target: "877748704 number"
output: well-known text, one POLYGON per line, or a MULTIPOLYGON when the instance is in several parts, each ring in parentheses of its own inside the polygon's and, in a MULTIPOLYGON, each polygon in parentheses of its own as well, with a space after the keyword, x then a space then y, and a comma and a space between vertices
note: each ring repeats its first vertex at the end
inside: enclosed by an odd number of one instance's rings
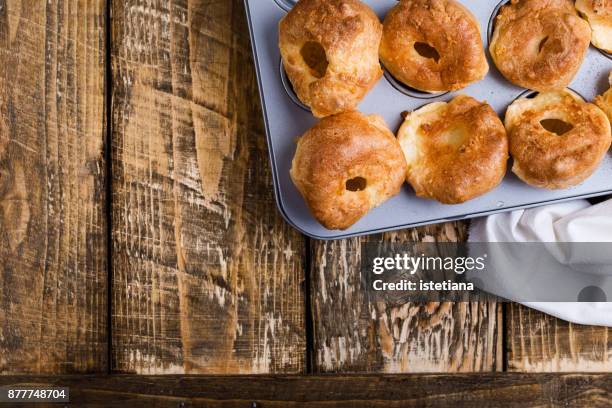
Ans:
POLYGON ((35 401, 54 402, 69 402, 69 392, 68 388, 54 387, 37 387, 25 386, 23 387, 2 387, 0 394, 0 402, 31 402, 35 401))

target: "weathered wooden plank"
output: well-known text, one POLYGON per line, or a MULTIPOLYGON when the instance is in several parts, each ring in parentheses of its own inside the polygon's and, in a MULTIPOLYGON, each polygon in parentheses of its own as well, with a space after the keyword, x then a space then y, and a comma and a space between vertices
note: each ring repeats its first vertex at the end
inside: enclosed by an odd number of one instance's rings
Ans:
POLYGON ((70 387, 70 405, 93 407, 124 406, 135 407, 208 407, 212 408, 277 407, 334 407, 447 407, 451 408, 472 407, 494 408, 501 407, 609 407, 612 403, 612 374, 595 375, 575 374, 558 375, 550 374, 529 374, 483 373, 479 374, 458 374, 391 376, 341 376, 303 377, 295 376, 273 377, 264 376, 232 377, 122 376, 24 377, 0 377, 0 385, 20 386, 27 385, 70 387))
POLYGON ((0 373, 45 373, 102 372, 107 371, 107 224, 105 214, 105 161, 104 156, 105 78, 105 1, 52 0, 46 1, 9 0, 0 2, 0 158, 0 373))
POLYGON ((522 372, 608 372, 612 370, 612 336, 609 328, 577 325, 563 321, 517 304, 507 304, 507 348, 508 370, 522 372))
POLYGON ((257 373, 302 372, 305 359, 304 301, 303 293, 305 240, 285 224, 275 208, 255 76, 242 1, 190 0, 133 1, 112 4, 113 142, 113 369, 124 372, 145 373, 257 373))
POLYGON ((459 242, 467 239, 467 223, 448 223, 439 225, 363 238, 331 242, 314 242, 312 246, 311 284, 312 292, 314 342, 313 365, 315 372, 378 372, 395 373, 418 372, 460 372, 493 371, 502 369, 502 305, 495 303, 454 303, 406 304, 395 305, 384 302, 371 302, 367 297, 360 278, 361 243, 366 241, 413 242, 459 242))

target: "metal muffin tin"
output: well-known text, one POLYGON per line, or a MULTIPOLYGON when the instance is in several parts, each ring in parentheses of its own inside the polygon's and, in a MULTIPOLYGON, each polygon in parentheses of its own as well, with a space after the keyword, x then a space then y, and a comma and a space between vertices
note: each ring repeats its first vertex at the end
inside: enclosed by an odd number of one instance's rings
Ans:
MULTIPOLYGON (((306 235, 318 239, 336 239, 481 216, 575 199, 612 194, 612 153, 608 152, 597 172, 581 185, 569 189, 552 191, 529 187, 510 172, 511 162, 506 177, 499 187, 485 195, 460 205, 443 205, 431 200, 418 198, 407 183, 399 194, 369 213, 347 231, 334 231, 325 229, 312 216, 303 199, 291 181, 289 173, 296 146, 296 138, 318 122, 292 92, 291 85, 284 75, 278 44, 278 23, 296 1, 290 0, 245 0, 270 152, 274 185, 278 206, 286 221, 306 235)), ((490 69, 486 78, 460 91, 435 95, 425 94, 409 89, 398 83, 387 73, 358 107, 365 114, 375 113, 383 116, 393 133, 397 131, 402 122, 401 112, 414 110, 426 104, 438 101, 449 101, 455 96, 463 93, 490 104, 502 118, 508 105, 528 90, 510 84, 496 69, 487 51, 490 69)), ((612 59, 592 46, 579 72, 570 87, 589 101, 608 89, 608 75, 612 67, 612 59)), ((498 0, 460 0, 480 21, 484 46, 488 49, 492 20, 501 5, 498 0)), ((388 11, 397 4, 397 0, 366 0, 382 20, 388 11)))

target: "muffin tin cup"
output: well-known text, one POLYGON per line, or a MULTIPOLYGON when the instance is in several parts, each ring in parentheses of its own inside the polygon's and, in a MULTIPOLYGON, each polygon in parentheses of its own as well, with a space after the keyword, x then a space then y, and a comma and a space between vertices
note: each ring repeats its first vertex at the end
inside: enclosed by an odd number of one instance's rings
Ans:
MULTIPOLYGON (((245 0, 268 141, 276 199, 281 213, 287 222, 304 234, 317 239, 337 239, 469 218, 583 198, 612 194, 612 153, 608 153, 597 171, 584 183, 569 189, 549 191, 528 186, 510 172, 512 162, 508 162, 508 173, 501 185, 487 194, 460 205, 443 205, 431 200, 418 198, 407 183, 399 194, 369 213, 351 228, 344 231, 333 231, 325 229, 313 218, 303 199, 291 181, 289 173, 296 146, 295 140, 318 121, 299 100, 283 70, 278 45, 278 22, 297 1, 291 0, 245 0)), ((384 76, 358 107, 364 114, 379 114, 384 118, 392 131, 396 132, 403 121, 401 112, 412 111, 433 102, 450 100, 459 94, 467 94, 479 100, 488 102, 503 120, 506 109, 517 98, 527 95, 532 91, 510 84, 497 70, 486 49, 490 67, 489 74, 481 81, 472 84, 463 90, 438 94, 429 94, 414 90, 398 82, 386 70, 384 76)), ((612 66, 612 60, 608 54, 591 47, 579 72, 569 87, 589 101, 608 89, 608 76, 612 66)), ((505 0, 460 0, 480 21, 483 43, 487 49, 494 24, 494 17, 505 0)), ((397 4, 397 0, 365 0, 382 20, 389 10, 397 4)))

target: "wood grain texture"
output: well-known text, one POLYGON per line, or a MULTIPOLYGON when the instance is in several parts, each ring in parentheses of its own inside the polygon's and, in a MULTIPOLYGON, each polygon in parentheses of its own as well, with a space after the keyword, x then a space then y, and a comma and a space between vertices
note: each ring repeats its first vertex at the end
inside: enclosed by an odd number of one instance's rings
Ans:
POLYGON ((0 160, 0 373, 43 373, 104 372, 107 368, 107 225, 105 213, 104 106, 104 73, 105 1, 52 0, 46 1, 0 0, 0 160))
POLYGON ((113 369, 122 372, 145 373, 302 373, 305 364, 304 287, 305 240, 284 223, 275 207, 253 62, 242 1, 194 0, 133 1, 112 3, 113 124, 113 312, 113 369))
POLYGON ((498 374, 471 374, 371 376, 339 376, 305 377, 293 376, 275 377, 261 376, 237 377, 117 376, 40 377, 18 378, 10 377, 0 378, 0 385, 21 386, 25 385, 50 386, 66 386, 70 388, 70 405, 92 407, 127 406, 135 408, 163 407, 254 408, 269 408, 308 407, 312 408, 397 407, 482 408, 515 407, 609 407, 612 403, 612 375, 498 374))
POLYGON ((433 372, 465 372, 502 370, 502 305, 495 303, 436 303, 424 304, 373 302, 368 299, 360 276, 361 242, 460 242, 467 238, 467 223, 449 223, 369 237, 330 242, 314 242, 312 246, 311 278, 313 314, 313 366, 315 372, 379 372, 384 373, 433 372))
POLYGON ((577 325, 563 321, 517 304, 507 304, 506 308, 507 318, 507 348, 508 370, 520 372, 608 372, 612 371, 612 335, 609 328, 577 325))

